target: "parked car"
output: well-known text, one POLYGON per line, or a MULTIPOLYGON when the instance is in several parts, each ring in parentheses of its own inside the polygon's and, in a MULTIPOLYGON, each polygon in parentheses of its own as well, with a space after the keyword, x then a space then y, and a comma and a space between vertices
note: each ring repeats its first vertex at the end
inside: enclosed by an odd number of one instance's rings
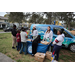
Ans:
POLYGON ((12 27, 8 27, 3 29, 4 32, 11 31, 12 31, 12 27))
MULTIPOLYGON (((21 31, 22 29, 22 27, 17 27, 19 28, 16 29, 21 31)), ((23 27, 24 28, 27 30, 28 30, 28 27, 23 27)))
POLYGON ((41 35, 41 39, 43 39, 44 34, 46 31, 48 26, 50 26, 52 31, 53 31, 53 40, 51 41, 55 41, 54 40, 57 36, 57 31, 60 29, 64 29, 64 32, 63 32, 65 36, 63 44, 63 47, 70 48, 68 49, 74 52, 75 52, 75 37, 70 31, 63 27, 62 26, 54 25, 41 24, 32 24, 30 28, 30 35, 32 32, 33 26, 35 25, 37 30, 38 30, 38 34, 41 35))

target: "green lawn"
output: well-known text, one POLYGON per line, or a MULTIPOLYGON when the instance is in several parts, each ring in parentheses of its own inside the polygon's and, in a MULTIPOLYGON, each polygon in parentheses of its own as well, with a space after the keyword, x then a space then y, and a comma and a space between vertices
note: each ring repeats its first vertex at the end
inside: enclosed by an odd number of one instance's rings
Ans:
MULTIPOLYGON (((12 42, 11 33, 4 33, 0 34, 0 52, 4 53, 4 54, 18 62, 38 62, 36 61, 35 61, 34 56, 33 58, 30 54, 24 55, 24 52, 23 54, 19 54, 19 53, 16 49, 12 49, 12 42)), ((75 62, 75 53, 74 53, 70 51, 65 49, 61 49, 59 59, 60 62, 75 62)), ((46 59, 45 58, 45 62, 50 62, 50 60, 46 59)))
POLYGON ((2 29, 0 29, 0 32, 4 30, 2 29))

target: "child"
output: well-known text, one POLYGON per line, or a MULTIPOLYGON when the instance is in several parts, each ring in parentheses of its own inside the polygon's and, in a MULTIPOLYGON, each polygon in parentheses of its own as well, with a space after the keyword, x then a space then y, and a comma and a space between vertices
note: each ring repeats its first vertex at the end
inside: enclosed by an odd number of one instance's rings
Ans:
POLYGON ((56 53, 56 61, 58 61, 59 56, 59 52, 62 47, 62 42, 64 41, 64 37, 65 37, 63 33, 63 30, 58 30, 57 35, 58 35, 55 39, 53 43, 54 45, 54 47, 52 53, 51 61, 54 62, 55 55, 56 53))
POLYGON ((28 39, 27 34, 24 28, 22 28, 22 31, 20 35, 21 35, 21 40, 22 46, 20 50, 20 54, 21 54, 25 46, 25 56, 27 53, 27 37, 28 39))
POLYGON ((17 41, 17 51, 19 51, 21 47, 21 39, 20 34, 20 30, 18 30, 16 35, 17 41))

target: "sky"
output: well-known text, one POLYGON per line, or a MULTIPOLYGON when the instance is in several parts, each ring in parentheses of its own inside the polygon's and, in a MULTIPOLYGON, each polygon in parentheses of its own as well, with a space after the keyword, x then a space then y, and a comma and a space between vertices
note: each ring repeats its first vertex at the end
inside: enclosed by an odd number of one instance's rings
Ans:
POLYGON ((6 13, 7 12, 0 12, 0 16, 4 16, 6 13))

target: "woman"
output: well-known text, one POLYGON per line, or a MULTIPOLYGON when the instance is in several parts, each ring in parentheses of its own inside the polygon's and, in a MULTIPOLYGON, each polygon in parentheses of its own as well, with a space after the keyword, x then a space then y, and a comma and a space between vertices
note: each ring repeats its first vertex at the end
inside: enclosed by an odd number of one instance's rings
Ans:
POLYGON ((55 53, 56 55, 56 61, 58 61, 59 56, 59 52, 62 47, 62 42, 64 41, 64 37, 65 37, 63 33, 63 30, 58 30, 57 35, 58 35, 55 39, 53 43, 54 47, 52 53, 51 61, 53 62, 55 57, 55 53))
POLYGON ((52 33, 51 28, 52 27, 48 26, 47 30, 44 35, 44 39, 42 40, 47 40, 49 37, 50 42, 52 42, 53 32, 52 33))
MULTIPOLYGON (((51 32, 51 27, 49 25, 46 32, 45 32, 43 40, 47 41, 48 39, 50 43, 52 42, 53 34, 52 30, 51 32)), ((49 48, 50 53, 51 51, 50 46, 49 48)))
POLYGON ((32 35, 34 40, 38 35, 38 31, 36 30, 36 26, 34 26, 32 30, 32 35))
POLYGON ((36 39, 33 40, 32 45, 32 55, 33 57, 35 53, 36 54, 38 43, 40 43, 41 39, 40 40, 40 35, 38 35, 36 39))

